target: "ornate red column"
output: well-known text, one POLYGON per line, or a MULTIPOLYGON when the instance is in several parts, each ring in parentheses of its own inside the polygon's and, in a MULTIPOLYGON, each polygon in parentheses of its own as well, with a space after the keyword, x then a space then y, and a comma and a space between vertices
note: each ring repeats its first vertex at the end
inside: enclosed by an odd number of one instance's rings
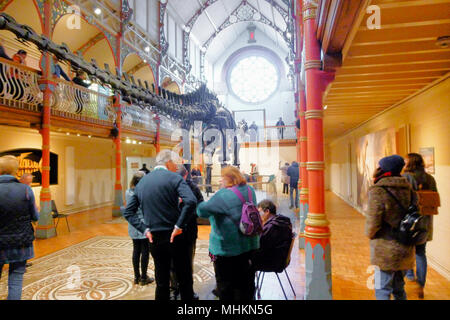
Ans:
MULTIPOLYGON (((40 217, 36 227, 36 237, 44 239, 56 236, 56 231, 53 223, 50 186, 50 138, 51 100, 56 84, 52 81, 51 66, 52 60, 49 52, 44 52, 41 61, 41 69, 43 75, 39 82, 40 89, 43 93, 42 123, 40 132, 42 137, 42 176, 40 198, 40 217)), ((48 39, 52 39, 52 19, 51 21, 53 0, 46 0, 44 3, 44 34, 48 39)))
POLYGON ((323 116, 322 96, 327 86, 334 78, 334 74, 327 73, 321 70, 322 66, 321 57, 321 48, 316 36, 316 25, 317 1, 311 0, 303 0, 303 18, 305 43, 305 62, 304 66, 306 77, 306 110, 305 117, 307 124, 307 159, 306 168, 308 173, 309 209, 305 223, 305 254, 306 286, 305 299, 332 299, 330 230, 325 211, 324 163, 323 116))
POLYGON ((156 132, 155 146, 156 150, 156 153, 157 155, 160 151, 160 126, 161 120, 159 116, 157 115, 156 114, 155 120, 157 129, 156 132))
POLYGON ((300 175, 301 179, 299 180, 300 202, 300 215, 299 244, 299 249, 305 249, 305 241, 304 237, 305 223, 308 211, 308 174, 306 169, 307 155, 307 125, 305 117, 306 107, 306 100, 304 80, 302 77, 302 58, 304 37, 303 28, 303 23, 302 0, 297 0, 296 13, 297 41, 296 66, 298 70, 297 77, 298 102, 297 106, 297 116, 300 122, 300 129, 297 133, 298 162, 300 166, 300 175))
POLYGON ((114 138, 116 163, 115 164, 116 173, 115 176, 115 195, 112 216, 117 217, 121 216, 120 208, 123 204, 123 195, 121 170, 122 166, 121 138, 121 133, 122 129, 121 126, 122 114, 122 110, 121 97, 117 94, 114 98, 114 108, 116 112, 116 120, 117 134, 114 138))

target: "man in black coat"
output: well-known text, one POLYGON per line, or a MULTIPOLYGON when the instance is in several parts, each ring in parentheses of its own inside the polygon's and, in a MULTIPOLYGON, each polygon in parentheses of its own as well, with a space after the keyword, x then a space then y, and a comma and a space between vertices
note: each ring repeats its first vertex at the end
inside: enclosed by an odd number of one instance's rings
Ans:
MULTIPOLYGON (((191 259, 191 266, 193 271, 193 265, 195 253, 196 246, 196 242, 198 235, 198 228, 196 210, 196 205, 191 211, 190 218, 187 222, 183 228, 187 244, 191 259)), ((188 172, 184 165, 179 165, 177 172, 186 182, 195 196, 197 200, 197 205, 205 200, 202 194, 196 183, 189 179, 188 178, 188 172)), ((177 283, 176 275, 172 273, 172 278, 173 282, 172 285, 175 290, 175 298, 177 295, 178 287, 177 283)), ((180 204, 180 208, 183 208, 184 204, 182 201, 180 204)), ((194 299, 198 299, 198 295, 194 294, 194 299)))
POLYGON ((154 260, 156 284, 155 300, 170 300, 170 267, 173 262, 179 285, 182 300, 192 300, 194 296, 192 275, 191 260, 185 232, 186 224, 190 220, 197 203, 196 198, 187 184, 181 176, 175 173, 177 169, 176 163, 181 162, 177 154, 169 150, 162 150, 156 158, 156 166, 152 172, 144 176, 135 188, 135 192, 128 203, 123 216, 128 220, 130 224, 143 233, 150 240, 150 250, 154 260), (140 206, 145 220, 140 219, 137 213, 140 206), (180 198, 183 203, 181 210, 179 206, 180 198))
POLYGON ((283 271, 286 265, 286 260, 292 240, 292 224, 289 218, 285 216, 277 214, 275 204, 269 200, 263 200, 258 205, 258 210, 260 211, 263 223, 263 232, 260 238, 260 249, 255 252, 252 261, 256 271, 279 272, 283 271))

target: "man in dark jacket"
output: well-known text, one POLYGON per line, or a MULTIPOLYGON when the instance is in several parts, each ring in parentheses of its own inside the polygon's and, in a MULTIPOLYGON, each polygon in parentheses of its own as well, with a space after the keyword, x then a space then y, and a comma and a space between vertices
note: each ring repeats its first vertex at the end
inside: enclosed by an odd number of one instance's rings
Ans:
POLYGON ((252 261, 254 266, 257 271, 276 272, 281 272, 285 268, 287 255, 289 251, 292 240, 292 224, 289 218, 282 215, 277 215, 275 204, 269 200, 263 200, 258 205, 258 210, 260 211, 263 223, 263 232, 260 238, 260 249, 256 251, 252 261))
POLYGON ((177 154, 169 150, 162 150, 155 159, 157 165, 152 172, 142 178, 136 187, 134 194, 128 203, 123 216, 138 230, 142 232, 150 240, 150 250, 154 260, 156 284, 155 300, 170 300, 170 268, 172 259, 179 286, 182 300, 193 300, 193 284, 189 250, 183 229, 189 221, 197 203, 196 198, 187 184, 181 176, 175 173, 177 167, 174 161, 178 162, 180 160, 177 154), (137 212, 138 206, 142 209, 144 221, 140 220, 137 212), (179 208, 180 197, 183 204, 182 209, 179 208))
MULTIPOLYGON (((187 241, 188 250, 190 254, 192 272, 195 253, 197 236, 198 236, 198 230, 196 209, 196 205, 189 214, 190 218, 187 222, 183 228, 185 236, 185 240, 187 241)), ((188 178, 188 171, 183 164, 178 167, 177 173, 184 179, 195 196, 197 200, 197 205, 205 200, 202 194, 196 183, 189 179, 188 178)), ((176 275, 172 273, 172 277, 173 281, 172 286, 175 290, 175 296, 177 296, 178 290, 176 275)), ((180 204, 180 209, 183 209, 184 204, 182 201, 180 204)), ((194 293, 194 299, 198 300, 198 295, 194 293)))
POLYGON ((295 208, 299 208, 299 197, 298 190, 299 172, 299 168, 298 163, 294 161, 288 169, 287 172, 288 177, 289 175, 290 183, 290 207, 288 208, 292 209, 294 206, 293 194, 295 190, 295 208))

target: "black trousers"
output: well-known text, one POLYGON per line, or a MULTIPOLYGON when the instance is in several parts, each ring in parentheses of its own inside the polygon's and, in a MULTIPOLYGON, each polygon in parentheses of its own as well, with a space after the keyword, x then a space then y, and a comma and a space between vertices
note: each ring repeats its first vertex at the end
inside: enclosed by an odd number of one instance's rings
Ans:
POLYGON ((174 270, 180 290, 181 300, 193 300, 193 279, 190 254, 188 244, 183 234, 176 236, 173 243, 170 243, 170 239, 172 231, 161 231, 157 232, 152 232, 153 239, 153 243, 150 243, 150 251, 154 260, 156 285, 155 300, 170 300, 170 278, 171 262, 173 261, 174 270))
POLYGON ((149 241, 146 237, 145 239, 133 239, 133 251, 132 258, 134 273, 136 279, 140 278, 144 279, 147 278, 147 273, 150 253, 149 248, 149 241))
MULTIPOLYGON (((192 274, 194 271, 194 261, 196 249, 196 243, 197 239, 195 238, 193 239, 189 239, 187 242, 187 249, 189 254, 191 266, 192 274)), ((174 271, 175 269, 172 261, 171 267, 170 280, 170 286, 172 290, 179 291, 178 280, 174 271)))
POLYGON ((214 264, 215 273, 218 293, 220 301, 248 301, 254 299, 255 287, 255 271, 252 265, 251 260, 253 252, 247 252, 238 256, 228 257, 218 256, 214 264))
POLYGON ((289 194, 289 185, 287 183, 283 183, 283 194, 289 194))

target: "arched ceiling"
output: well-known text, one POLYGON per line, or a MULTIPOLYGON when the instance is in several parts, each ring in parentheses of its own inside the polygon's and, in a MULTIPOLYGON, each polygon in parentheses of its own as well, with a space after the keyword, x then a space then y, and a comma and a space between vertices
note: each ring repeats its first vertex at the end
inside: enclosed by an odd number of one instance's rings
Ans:
POLYGON ((288 52, 288 47, 282 35, 276 29, 282 32, 286 31, 287 26, 286 21, 288 14, 288 8, 285 0, 249 0, 245 1, 241 0, 170 0, 168 3, 168 9, 172 16, 182 25, 186 26, 192 37, 202 46, 208 44, 208 40, 217 35, 212 45, 208 47, 207 57, 209 61, 215 62, 221 55, 245 30, 249 23, 235 23, 219 32, 229 19, 233 13, 242 15, 255 10, 259 13, 255 17, 261 22, 267 23, 255 23, 260 31, 264 32, 267 36, 273 40, 276 45, 288 52), (236 9, 245 5, 247 2, 247 8, 253 8, 250 10, 240 10, 236 13, 236 9))

